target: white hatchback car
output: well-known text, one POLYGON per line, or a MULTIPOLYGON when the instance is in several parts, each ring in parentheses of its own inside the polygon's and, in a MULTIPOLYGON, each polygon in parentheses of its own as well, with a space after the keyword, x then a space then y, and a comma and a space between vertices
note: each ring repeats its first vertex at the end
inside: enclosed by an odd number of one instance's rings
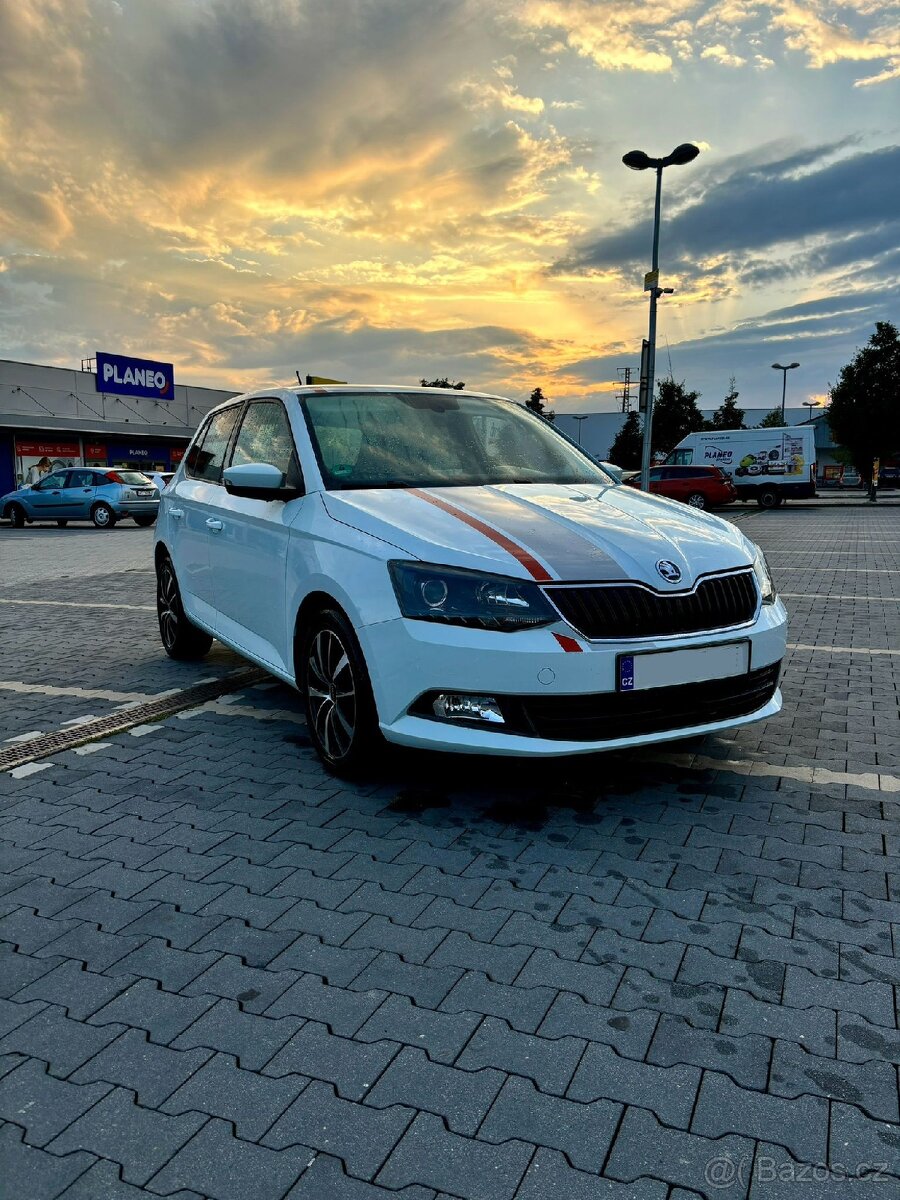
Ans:
POLYGON ((588 456, 541 418, 503 397, 440 389, 346 385, 260 392, 233 399, 207 415, 160 503, 155 546, 160 631, 166 652, 176 658, 200 658, 215 637, 302 691, 312 741, 325 764, 340 774, 364 767, 381 741, 446 750, 513 755, 561 755, 635 746, 716 731, 772 716, 782 707, 778 679, 786 642, 786 616, 761 552, 732 523, 617 484, 588 456))

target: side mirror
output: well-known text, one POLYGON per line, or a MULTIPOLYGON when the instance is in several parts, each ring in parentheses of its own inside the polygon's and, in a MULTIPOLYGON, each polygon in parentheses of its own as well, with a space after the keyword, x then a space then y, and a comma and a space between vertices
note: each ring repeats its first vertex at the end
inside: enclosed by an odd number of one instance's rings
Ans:
POLYGON ((226 468, 223 472, 223 483, 228 493, 240 497, 267 500, 287 500, 297 497, 300 493, 298 489, 286 486, 284 473, 272 464, 262 463, 249 463, 226 468))

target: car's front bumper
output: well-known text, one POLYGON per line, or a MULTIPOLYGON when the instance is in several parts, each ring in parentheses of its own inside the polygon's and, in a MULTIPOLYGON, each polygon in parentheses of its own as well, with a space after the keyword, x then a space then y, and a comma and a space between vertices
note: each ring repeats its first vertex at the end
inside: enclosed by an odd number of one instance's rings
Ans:
POLYGON ((399 618, 364 627, 358 631, 370 673, 382 733, 390 741, 411 746, 476 753, 543 756, 583 753, 652 743, 717 731, 772 716, 781 709, 781 694, 777 689, 754 711, 723 719, 697 720, 697 709, 682 725, 674 715, 672 727, 623 735, 620 724, 616 736, 586 739, 582 731, 568 738, 563 724, 554 721, 554 736, 524 735, 508 726, 478 726, 417 715, 413 711, 425 692, 451 692, 519 699, 533 697, 546 710, 554 697, 604 697, 615 696, 618 655, 705 646, 748 639, 751 671, 782 662, 786 646, 786 614, 781 602, 762 606, 753 623, 740 628, 685 636, 613 642, 586 642, 565 625, 514 633, 497 633, 399 618))

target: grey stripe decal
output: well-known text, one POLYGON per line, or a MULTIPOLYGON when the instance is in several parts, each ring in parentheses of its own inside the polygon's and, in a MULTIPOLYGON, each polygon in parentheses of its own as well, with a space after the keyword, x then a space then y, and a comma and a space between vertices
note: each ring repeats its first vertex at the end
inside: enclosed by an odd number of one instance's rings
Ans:
MULTIPOLYGON (((538 500, 530 500, 495 487, 478 487, 445 489, 433 488, 429 490, 489 524, 517 541, 547 567, 551 574, 564 581, 577 580, 617 581, 627 578, 621 567, 592 538, 589 531, 580 533, 570 525, 569 520, 543 507, 538 500)), ((578 520, 578 509, 591 503, 571 500, 572 520, 578 520)))

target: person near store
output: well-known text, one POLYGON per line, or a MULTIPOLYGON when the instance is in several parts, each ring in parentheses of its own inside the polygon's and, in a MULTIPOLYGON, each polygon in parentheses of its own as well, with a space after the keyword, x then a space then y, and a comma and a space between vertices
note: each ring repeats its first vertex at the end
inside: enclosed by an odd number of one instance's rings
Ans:
POLYGON ((46 475, 50 472, 52 467, 51 460, 45 455, 35 464, 28 470, 27 482, 29 486, 38 482, 46 475))

